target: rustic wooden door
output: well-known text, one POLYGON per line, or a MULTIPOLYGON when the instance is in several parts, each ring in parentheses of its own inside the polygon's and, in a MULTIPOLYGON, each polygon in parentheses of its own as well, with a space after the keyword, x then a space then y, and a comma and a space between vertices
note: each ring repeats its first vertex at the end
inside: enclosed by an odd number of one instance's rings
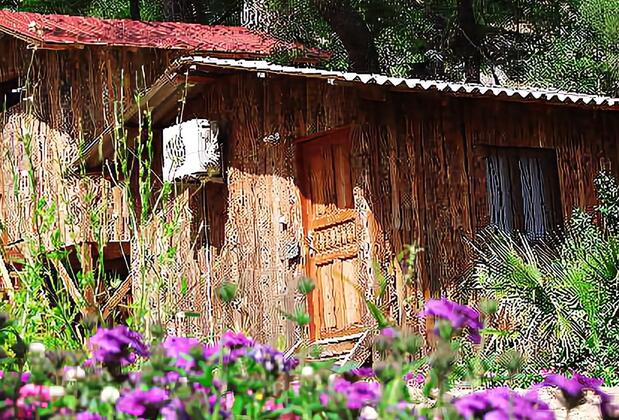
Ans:
POLYGON ((310 328, 313 339, 342 336, 358 332, 362 325, 362 316, 365 308, 362 290, 359 285, 359 269, 358 216, 354 206, 351 164, 351 151, 350 130, 342 129, 298 142, 299 161, 301 169, 305 235, 306 234, 307 275, 316 282, 316 287, 309 298, 309 310, 312 317, 310 328))

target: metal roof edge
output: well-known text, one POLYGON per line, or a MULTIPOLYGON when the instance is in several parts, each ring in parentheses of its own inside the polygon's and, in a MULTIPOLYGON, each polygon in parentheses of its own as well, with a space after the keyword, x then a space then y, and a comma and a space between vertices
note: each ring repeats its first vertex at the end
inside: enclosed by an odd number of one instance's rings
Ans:
POLYGON ((586 107, 615 110, 619 110, 619 98, 550 89, 495 86, 421 79, 393 77, 377 74, 368 74, 327 70, 308 67, 297 67, 274 64, 261 60, 225 59, 199 55, 195 55, 182 58, 187 62, 198 65, 247 71, 255 71, 300 77, 329 79, 331 83, 338 81, 396 88, 404 88, 408 90, 452 94, 468 95, 476 97, 505 98, 556 104, 579 105, 586 107))

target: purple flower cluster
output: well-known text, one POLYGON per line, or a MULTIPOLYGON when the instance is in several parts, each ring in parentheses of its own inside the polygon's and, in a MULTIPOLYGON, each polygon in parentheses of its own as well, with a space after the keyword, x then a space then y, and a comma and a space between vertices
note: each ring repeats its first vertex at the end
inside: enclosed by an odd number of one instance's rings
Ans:
POLYGON ((197 339, 192 338, 176 337, 169 336, 162 344, 162 346, 167 356, 176 360, 175 364, 177 368, 188 370, 195 368, 195 362, 192 357, 189 356, 192 349, 202 346, 197 339))
POLYGON ((137 356, 148 357, 148 348, 144 343, 141 335, 122 325, 120 325, 110 329, 99 328, 95 335, 90 338, 89 345, 95 360, 111 365, 118 365, 124 366, 135 363, 137 356))
POLYGON ((369 405, 375 405, 379 402, 381 395, 381 390, 379 382, 368 382, 364 381, 350 382, 342 378, 337 378, 333 384, 333 389, 335 393, 345 396, 347 409, 358 410, 369 405))
MULTIPOLYGON (((469 338, 473 343, 477 344, 481 341, 480 330, 483 326, 479 312, 467 306, 458 304, 444 298, 439 300, 432 299, 427 302, 424 311, 420 312, 420 317, 431 316, 448 321, 456 330, 467 330, 469 338)), ((436 335, 439 332, 435 331, 436 335)))
POLYGON ((160 388, 151 388, 153 389, 145 390, 137 389, 126 393, 120 397, 116 404, 117 410, 124 413, 135 416, 151 418, 156 417, 162 407, 166 405, 168 397, 168 392, 160 388))
POLYGON ((263 365, 266 371, 275 373, 280 372, 289 372, 299 365, 299 360, 293 357, 289 358, 285 358, 284 354, 269 346, 256 344, 250 349, 248 349, 248 357, 252 359, 257 363, 263 365))
POLYGON ((466 419, 481 418, 488 420, 525 420, 529 419, 542 420, 550 420, 554 419, 554 415, 547 405, 539 400, 535 392, 530 392, 524 395, 521 395, 505 387, 501 387, 473 393, 457 399, 454 403, 454 407, 459 414, 466 419))
POLYGON ((600 407, 604 419, 617 417, 613 414, 619 410, 619 408, 612 403, 612 398, 600 388, 603 383, 601 379, 587 377, 578 373, 573 373, 572 378, 568 378, 559 374, 550 374, 545 377, 542 383, 535 387, 540 387, 549 386, 558 388, 562 393, 564 404, 568 410, 573 408, 583 403, 586 391, 591 391, 599 397, 601 402, 600 407))

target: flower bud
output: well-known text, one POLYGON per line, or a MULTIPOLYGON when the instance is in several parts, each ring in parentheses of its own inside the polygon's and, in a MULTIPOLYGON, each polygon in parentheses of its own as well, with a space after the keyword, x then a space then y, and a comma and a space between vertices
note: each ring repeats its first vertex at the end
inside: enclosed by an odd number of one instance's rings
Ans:
POLYGON ((44 344, 38 342, 34 342, 29 345, 28 350, 30 354, 42 356, 46 353, 45 352, 46 349, 44 344))
POLYGON ((64 379, 67 381, 75 381, 79 379, 83 379, 86 375, 86 374, 83 368, 78 366, 67 366, 69 367, 65 367, 64 375, 64 379))
POLYGON ((365 406, 361 411, 360 414, 359 419, 368 420, 377 420, 379 417, 377 412, 373 407, 369 406, 365 406))
POLYGON ((61 386, 55 386, 55 385, 49 387, 49 392, 50 398, 53 402, 54 401, 64 396, 65 394, 65 388, 61 386))
POLYGON ((301 376, 306 378, 310 378, 313 377, 315 372, 314 371, 313 367, 308 365, 309 366, 304 366, 301 371, 301 376))
POLYGON ((120 396, 119 390, 114 387, 110 386, 107 386, 102 389, 100 396, 101 401, 105 403, 113 404, 117 401, 120 396))

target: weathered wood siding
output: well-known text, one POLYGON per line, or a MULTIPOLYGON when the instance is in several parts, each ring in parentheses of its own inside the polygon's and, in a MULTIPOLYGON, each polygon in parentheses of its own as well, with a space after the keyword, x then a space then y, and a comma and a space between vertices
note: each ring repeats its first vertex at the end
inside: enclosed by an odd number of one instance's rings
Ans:
POLYGON ((28 87, 27 100, 5 113, 0 113, 0 143, 1 157, 0 214, 7 229, 4 240, 9 243, 23 239, 33 233, 32 216, 35 199, 43 197, 57 208, 58 222, 51 230, 60 229, 62 242, 70 244, 85 241, 97 241, 99 233, 104 233, 103 242, 129 240, 127 196, 120 186, 101 178, 64 177, 70 170, 69 164, 78 157, 80 148, 115 120, 115 104, 133 102, 137 88, 145 89, 164 70, 177 53, 145 49, 91 47, 53 51, 28 49, 26 43, 4 36, 0 41, 0 82, 19 77, 22 85, 28 87), (31 163, 24 149, 24 139, 30 137, 31 163), (92 214, 96 216, 99 227, 93 225, 92 214), (34 178, 28 179, 29 169, 34 171, 34 178))
MULTIPOLYGON (((375 285, 372 261, 378 262, 390 283, 387 306, 391 316, 403 324, 413 325, 418 308, 417 299, 446 293, 471 265, 471 256, 463 238, 473 238, 475 230, 488 223, 488 204, 486 200, 485 165, 476 149, 483 145, 551 148, 556 150, 564 216, 575 206, 588 208, 595 200, 592 179, 603 164, 617 170, 618 159, 616 143, 619 138, 619 121, 616 113, 555 106, 394 92, 382 94, 371 89, 329 85, 323 81, 278 77, 259 79, 253 73, 223 77, 207 87, 187 107, 184 118, 208 118, 224 122, 227 127, 227 209, 222 213, 221 197, 214 195, 205 200, 210 214, 221 214, 221 219, 215 223, 218 236, 225 220, 225 229, 212 248, 211 268, 206 268, 215 285, 227 281, 239 283, 239 297, 232 307, 238 324, 259 339, 291 345, 300 335, 278 310, 290 311, 299 300, 295 288, 297 278, 304 273, 305 252, 294 140, 299 137, 348 125, 353 126, 352 162, 356 208, 366 228, 360 252, 364 261, 359 280, 370 294, 375 285), (417 262, 418 279, 413 285, 404 285, 403 268, 395 260, 403 245, 418 242, 424 250, 417 262), (280 141, 274 144, 264 140, 273 133, 280 133, 280 141)), ((225 324, 215 306, 216 323, 225 324)))

